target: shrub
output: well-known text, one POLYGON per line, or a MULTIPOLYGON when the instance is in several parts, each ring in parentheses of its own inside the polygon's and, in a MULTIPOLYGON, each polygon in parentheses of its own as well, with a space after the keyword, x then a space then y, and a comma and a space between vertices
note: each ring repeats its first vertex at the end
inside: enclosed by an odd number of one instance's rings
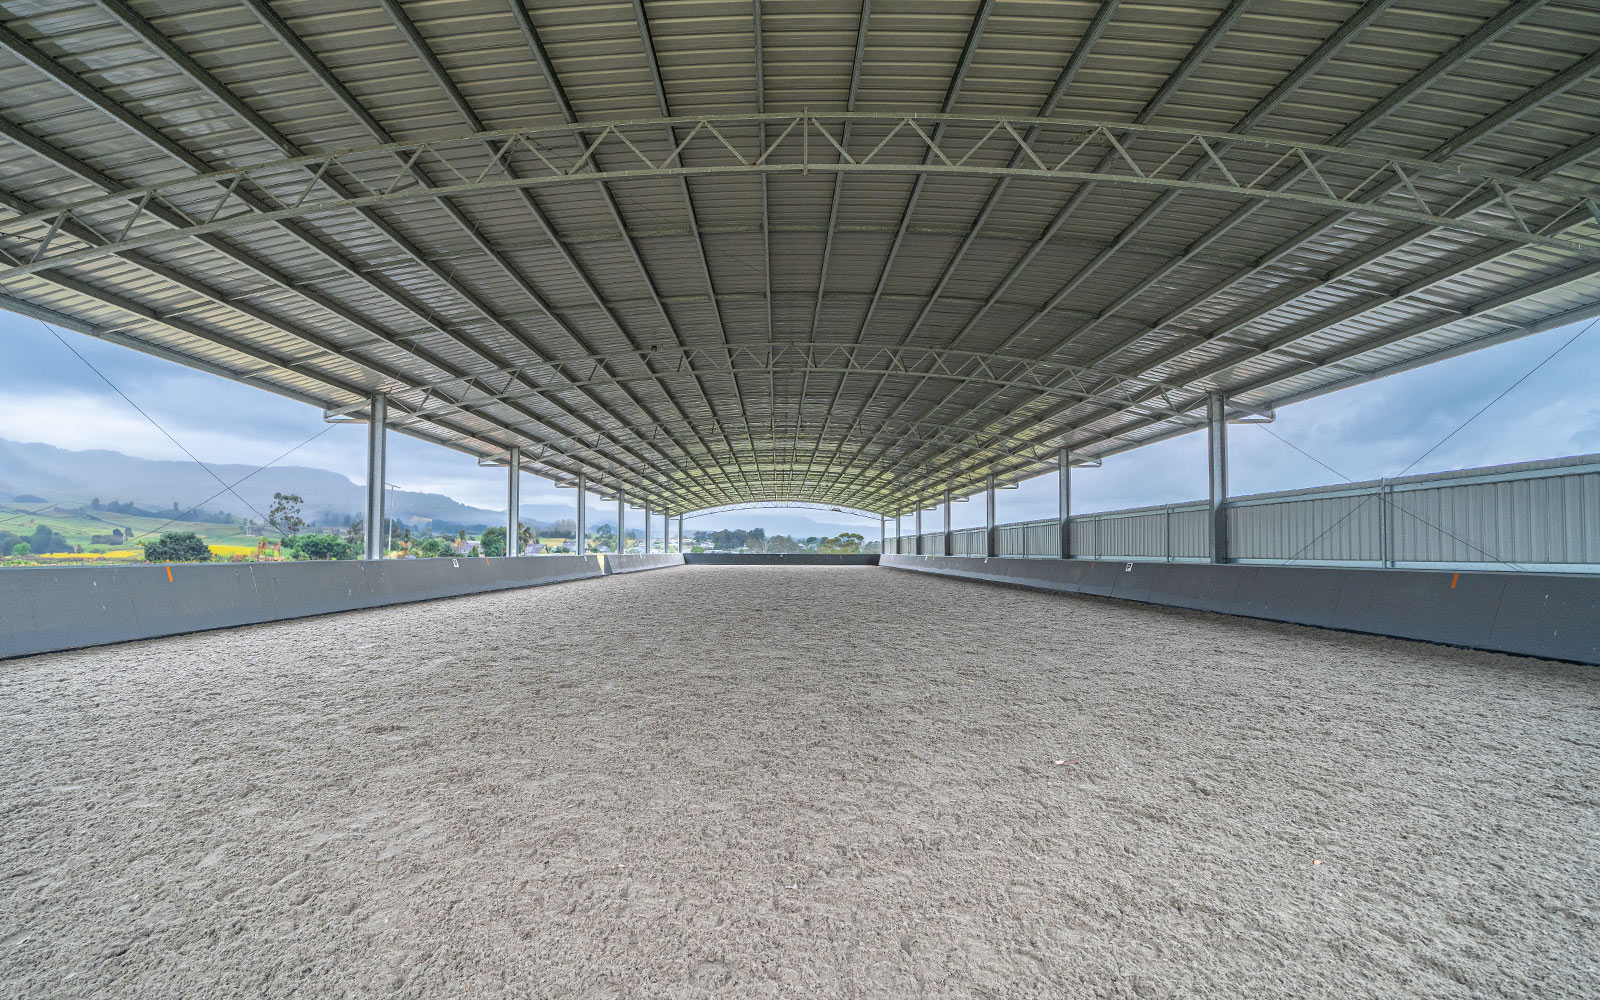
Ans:
POLYGON ((24 541, 15 543, 11 551, 11 555, 17 557, 23 557, 31 555, 32 551, 30 544, 24 541))
POLYGON ((145 544, 145 559, 149 562, 205 562, 211 559, 212 553, 204 540, 193 532, 167 532, 162 534, 158 540, 145 544))
POLYGON ((289 544, 293 546, 294 558, 304 560, 327 559, 349 559, 354 557, 354 551, 349 542, 340 536, 321 534, 294 536, 289 544))

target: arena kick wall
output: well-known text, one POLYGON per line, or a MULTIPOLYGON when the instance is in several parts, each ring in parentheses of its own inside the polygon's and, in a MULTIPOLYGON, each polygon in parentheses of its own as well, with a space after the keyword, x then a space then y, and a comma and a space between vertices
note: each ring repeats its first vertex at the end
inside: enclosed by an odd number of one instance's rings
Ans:
POLYGON ((1097 595, 1169 606, 1600 665, 1600 577, 1562 574, 1442 572, 1387 569, 1285 567, 1112 561, 888 555, 879 564, 890 568, 1071 593, 1097 595))
POLYGON ((39 568, 0 570, 0 658, 506 589, 549 584, 682 564, 682 557, 654 555, 609 557, 571 555, 517 558, 449 557, 417 560, 145 565, 138 566, 39 568))

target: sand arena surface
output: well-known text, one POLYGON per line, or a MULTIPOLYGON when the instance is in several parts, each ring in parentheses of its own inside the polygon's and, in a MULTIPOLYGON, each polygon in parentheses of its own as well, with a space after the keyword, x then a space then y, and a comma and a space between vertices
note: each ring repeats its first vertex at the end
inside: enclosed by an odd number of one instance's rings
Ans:
POLYGON ((0 662, 0 997, 1167 997, 1593 997, 1600 963, 1600 676, 1591 668, 866 568, 694 567, 0 662))

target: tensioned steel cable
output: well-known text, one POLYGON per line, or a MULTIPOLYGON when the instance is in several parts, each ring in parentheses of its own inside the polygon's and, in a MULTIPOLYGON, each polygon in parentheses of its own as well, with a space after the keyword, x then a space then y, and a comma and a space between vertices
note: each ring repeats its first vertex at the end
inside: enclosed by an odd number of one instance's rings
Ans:
MULTIPOLYGON (((1404 513, 1425 525, 1464 545, 1489 559, 1516 571, 1524 571, 1522 567, 1507 561, 1467 540, 1428 520, 1415 512, 1400 506, 1392 497, 1381 492, 1383 487, 1366 493, 1363 499, 1289 558, 1283 565, 1288 565, 1332 530, 1359 511, 1374 498, 1378 498, 1392 510, 1404 513)), ((1350 483, 1355 481, 1264 425, 1257 424, 1262 430, 1312 461, 1350 483)))
MULTIPOLYGON (((1395 476, 1387 478, 1398 478, 1404 475, 1521 385, 1579 339, 1600 324, 1600 316, 1591 321, 1410 463, 1395 476)), ((1414 512, 1395 504, 1393 500, 1383 496, 1379 487, 1303 546, 1287 559, 1282 565, 1289 565, 1341 524, 1358 512, 1375 497, 1380 498, 1394 510, 1400 511, 1462 543, 1493 560, 1514 570, 1525 572, 1522 568, 1506 561, 1430 522, 1414 512)), ((1291 442, 1262 425, 1258 425, 1269 434, 1346 481, 1355 482, 1291 442)))
MULTIPOLYGON (((182 520, 189 514, 193 513, 223 494, 277 463, 333 429, 333 425, 329 425, 265 464, 261 466, 198 503, 181 514, 154 528, 128 538, 129 542, 160 531, 169 526, 182 520)), ((268 519, 265 523, 272 526, 282 537, 285 533, 268 519)))
POLYGON ((6 518, 0 520, 0 524, 4 524, 24 517, 36 515, 55 507, 64 506, 66 502, 52 502, 31 511, 23 511, 6 518))
MULTIPOLYGON (((102 372, 72 346, 52 325, 41 320, 40 323, 65 347, 113 390, 192 460, 224 487, 223 492, 233 492, 232 488, 214 471, 178 440, 147 412, 131 399, 102 372)), ((264 522, 269 521, 263 514, 235 491, 234 496, 254 513, 264 522)))

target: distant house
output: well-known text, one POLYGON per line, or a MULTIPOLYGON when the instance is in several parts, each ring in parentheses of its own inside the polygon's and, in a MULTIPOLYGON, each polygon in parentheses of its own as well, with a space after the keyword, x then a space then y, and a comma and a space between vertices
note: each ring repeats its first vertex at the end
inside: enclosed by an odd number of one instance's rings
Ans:
POLYGON ((452 546, 452 550, 455 555, 462 556, 477 555, 480 547, 480 541, 473 539, 468 539, 464 540, 456 540, 452 546))
POLYGON ((524 548, 523 555, 539 555, 546 554, 547 550, 547 546, 542 543, 529 543, 524 548))

